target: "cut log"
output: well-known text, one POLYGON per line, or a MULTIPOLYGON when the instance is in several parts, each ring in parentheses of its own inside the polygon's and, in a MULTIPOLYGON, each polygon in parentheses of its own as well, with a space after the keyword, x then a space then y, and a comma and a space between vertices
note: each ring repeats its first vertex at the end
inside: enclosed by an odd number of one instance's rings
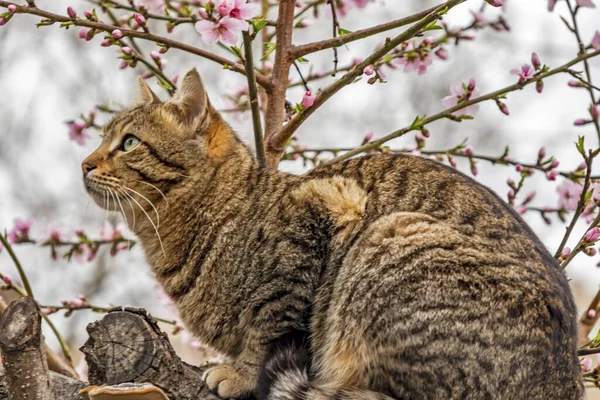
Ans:
POLYGON ((184 400, 218 400, 218 396, 209 391, 202 378, 203 369, 184 363, 175 353, 166 335, 143 309, 127 308, 118 308, 110 311, 102 320, 89 324, 87 328, 89 338, 80 350, 85 354, 89 370, 89 380, 91 385, 113 385, 126 382, 149 382, 162 389, 171 399, 184 400))

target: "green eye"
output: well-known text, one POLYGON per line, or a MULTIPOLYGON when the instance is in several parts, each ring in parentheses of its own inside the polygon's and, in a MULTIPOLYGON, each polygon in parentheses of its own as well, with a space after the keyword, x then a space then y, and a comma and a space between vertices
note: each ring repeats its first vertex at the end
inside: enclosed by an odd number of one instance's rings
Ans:
POLYGON ((121 149, 126 152, 130 151, 136 147, 140 142, 140 140, 136 137, 130 134, 129 134, 125 136, 122 144, 121 149))

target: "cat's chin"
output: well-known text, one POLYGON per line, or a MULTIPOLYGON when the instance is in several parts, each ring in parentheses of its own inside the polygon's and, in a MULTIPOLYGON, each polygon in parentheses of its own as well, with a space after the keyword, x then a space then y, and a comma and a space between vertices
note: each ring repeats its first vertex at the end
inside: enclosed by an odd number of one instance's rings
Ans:
POLYGON ((102 192, 90 187, 85 187, 88 194, 99 207, 106 210, 111 211, 120 211, 117 205, 111 196, 108 192, 102 192))

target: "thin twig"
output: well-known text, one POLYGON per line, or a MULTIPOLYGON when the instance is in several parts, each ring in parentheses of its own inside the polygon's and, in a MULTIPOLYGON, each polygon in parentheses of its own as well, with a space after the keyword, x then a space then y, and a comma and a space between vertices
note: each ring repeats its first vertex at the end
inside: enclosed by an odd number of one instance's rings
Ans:
POLYGON ((294 61, 293 64, 297 72, 306 91, 310 91, 310 89, 307 82, 304 77, 301 71, 297 62, 298 61, 294 61))
MULTIPOLYGON (((332 28, 333 32, 332 33, 333 39, 336 39, 338 34, 339 26, 335 4, 335 0, 327 0, 328 4, 330 4, 332 15, 332 28)), ((335 77, 337 72, 338 60, 338 56, 337 47, 333 47, 334 60, 334 64, 333 73, 330 75, 335 77)))
POLYGON ((14 263, 17 269, 22 282, 24 286, 26 292, 29 297, 35 298, 30 284, 27 276, 18 258, 14 252, 11 245, 1 233, 0 235, 0 240, 8 252, 14 263))
POLYGON ((246 74, 249 90, 249 99, 252 115, 254 135, 255 140, 256 156, 260 166, 265 168, 265 152, 263 138, 263 134, 257 89, 255 77, 254 65, 252 47, 252 40, 248 31, 242 31, 243 38, 246 74))

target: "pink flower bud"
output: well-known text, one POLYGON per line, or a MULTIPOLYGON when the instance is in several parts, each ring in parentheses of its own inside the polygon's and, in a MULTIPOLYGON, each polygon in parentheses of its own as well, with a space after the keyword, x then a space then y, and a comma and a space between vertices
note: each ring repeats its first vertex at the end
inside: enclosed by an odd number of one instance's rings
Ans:
POLYGON ((541 66, 541 63, 538 55, 536 54, 538 53, 533 52, 532 55, 532 59, 531 57, 533 67, 537 70, 539 70, 541 66))
POLYGON ((583 358, 581 362, 583 372, 588 372, 592 370, 592 360, 591 358, 586 356, 586 357, 583 358))
POLYGON ((544 84, 542 80, 540 80, 536 82, 536 90, 538 93, 542 93, 544 88, 544 84))
POLYGON ((85 27, 81 27, 78 34, 78 37, 87 41, 90 41, 94 36, 94 30, 91 28, 85 27))
POLYGON ((129 47, 125 46, 121 48, 122 53, 126 55, 131 55, 133 54, 133 50, 129 47))
POLYGON ((571 253, 571 249, 568 247, 564 247, 562 251, 561 252, 561 256, 565 258, 567 258, 571 253))
POLYGON ((523 170, 523 166, 520 164, 516 164, 516 166, 515 167, 517 172, 522 172, 523 170))
POLYGON ((175 74, 171 79, 171 81, 175 84, 177 84, 179 78, 179 74, 175 74))
POLYGON ((373 132, 369 132, 365 135, 364 140, 364 142, 368 142, 372 140, 374 135, 373 132))
POLYGON ((531 191, 527 196, 524 201, 524 203, 528 203, 532 201, 535 197, 536 195, 536 191, 531 191))
POLYGON ((513 179, 509 178, 507 180, 507 184, 512 187, 512 185, 513 187, 515 183, 513 179))
POLYGON ((463 149, 463 153, 468 156, 471 157, 474 155, 474 151, 472 147, 473 146, 467 146, 463 149))
POLYGON ((14 4, 10 4, 7 8, 10 13, 15 13, 17 9, 17 6, 14 4))
POLYGON ((455 159, 453 158, 449 158, 449 163, 452 167, 456 167, 457 164, 455 159))
POLYGON ((0 26, 1 26, 5 25, 8 21, 8 19, 2 18, 0 18, 0 26))
POLYGON ((305 109, 312 106, 314 104, 316 97, 311 91, 306 91, 302 99, 301 103, 302 105, 305 109))
POLYGON ((198 9, 198 13, 202 19, 209 19, 209 16, 205 8, 201 7, 198 9))
POLYGON ((112 45, 111 40, 107 39, 105 39, 101 42, 101 46, 104 47, 108 47, 112 45))
POLYGON ((370 66, 365 67, 363 71, 364 74, 368 76, 372 75, 374 73, 374 69, 372 65, 368 65, 370 66))
POLYGON ((449 56, 449 55, 448 51, 444 48, 439 48, 439 49, 435 51, 435 55, 442 60, 447 60, 449 56))
POLYGON ((475 176, 477 176, 478 172, 477 166, 473 165, 471 167, 471 173, 475 176))
POLYGON ((583 126, 588 124, 592 121, 588 120, 582 119, 578 119, 574 121, 574 125, 577 126, 583 126))
POLYGON ((600 114, 599 113, 598 105, 594 104, 590 107, 590 112, 594 120, 596 120, 598 119, 600 114))
POLYGON ((538 152, 538 157, 539 159, 543 159, 546 155, 546 151, 545 147, 541 147, 538 152))
POLYGON ((78 298, 79 299, 73 299, 68 301, 68 303, 71 307, 76 308, 82 307, 84 305, 84 301, 78 298))
POLYGON ((504 2, 504 0, 485 0, 487 3, 494 7, 499 7, 503 6, 504 2))
POLYGON ((471 78, 467 87, 467 89, 470 93, 471 92, 475 89, 476 85, 476 83, 475 79, 471 78))
POLYGON ((506 115, 510 115, 508 108, 505 103, 498 101, 497 100, 497 104, 501 112, 506 115))
POLYGON ((585 254, 591 257, 595 256, 597 254, 597 250, 595 248, 591 248, 590 246, 590 248, 586 248, 584 251, 585 254))
POLYGON ((507 197, 510 199, 514 198, 515 196, 514 190, 510 189, 507 194, 507 197))
POLYGON ((124 36, 122 31, 120 29, 116 29, 112 31, 112 35, 115 39, 119 39, 123 37, 124 36))
POLYGON ((596 314, 597 314, 595 309, 589 309, 587 313, 588 318, 593 319, 595 318, 596 314))
POLYGON ((587 231, 585 235, 584 236, 585 241, 589 243, 593 243, 594 242, 599 238, 600 238, 600 228, 598 227, 594 227, 587 231))
POLYGON ((139 13, 134 13, 134 18, 138 25, 142 27, 146 26, 146 18, 142 15, 139 13))
POLYGON ((88 20, 92 20, 94 18, 92 13, 91 12, 86 10, 85 12, 84 10, 84 15, 88 20))
POLYGON ((73 7, 69 6, 67 9, 67 13, 68 15, 71 19, 75 19, 76 17, 76 13, 73 7))
POLYGON ((584 87, 585 85, 581 82, 577 80, 572 80, 568 81, 568 86, 576 88, 584 87))
POLYGON ((160 56, 158 52, 154 51, 151 51, 150 54, 151 58, 156 61, 159 61, 160 60, 160 56))
POLYGON ((4 275, 2 279, 4 283, 9 284, 9 286, 12 282, 12 280, 9 275, 4 275))
POLYGON ((557 168, 559 165, 560 164, 558 160, 552 160, 551 165, 552 168, 557 168))
POLYGON ((551 170, 546 173, 546 178, 550 181, 555 181, 558 175, 558 172, 555 170, 551 170))
POLYGON ((519 205, 515 207, 515 211, 520 215, 524 215, 527 211, 527 207, 523 205, 519 205))
POLYGON ((124 70, 122 69, 126 69, 129 64, 129 62, 124 60, 122 60, 119 66, 119 69, 124 70))

